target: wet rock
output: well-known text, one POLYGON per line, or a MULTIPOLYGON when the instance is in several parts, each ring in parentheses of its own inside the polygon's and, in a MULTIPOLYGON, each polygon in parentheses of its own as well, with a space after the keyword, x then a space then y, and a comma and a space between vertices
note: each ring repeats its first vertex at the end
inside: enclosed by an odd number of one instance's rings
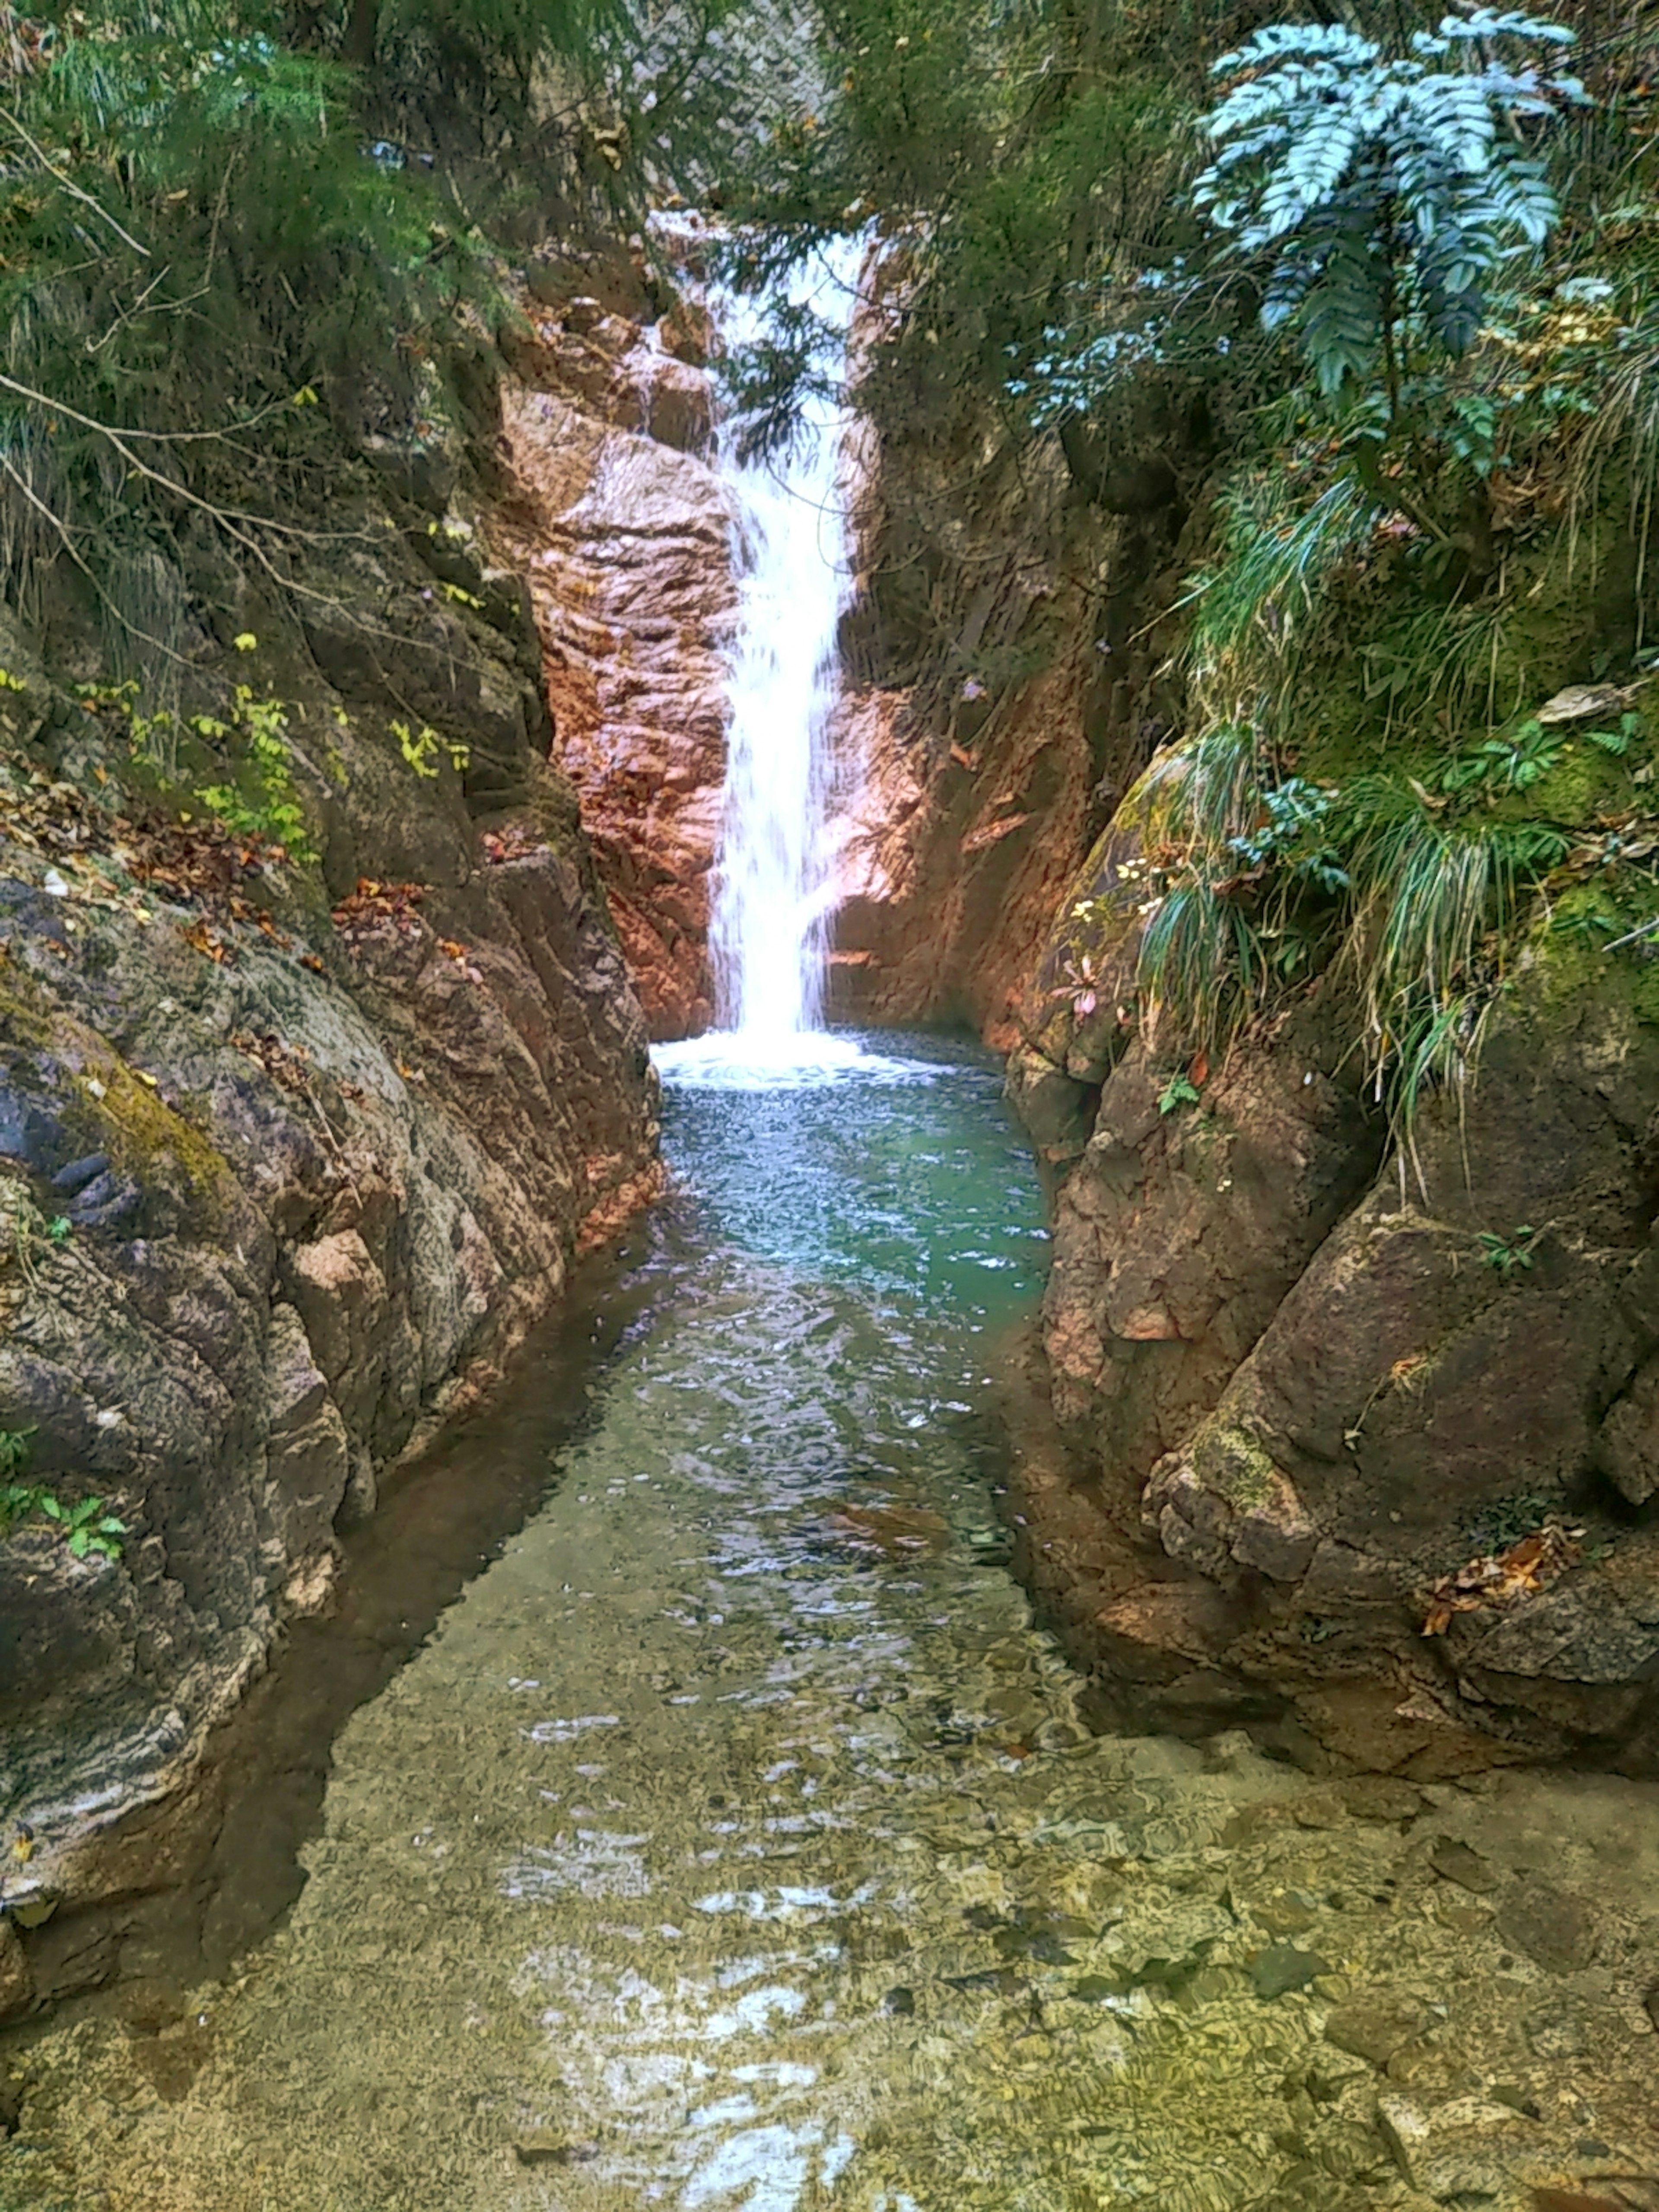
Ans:
MULTIPOLYGON (((572 405, 568 387, 507 394, 503 419, 516 480, 535 526, 520 548, 539 627, 559 762, 575 789, 615 927, 653 1038, 696 1034, 714 1018, 708 929, 726 754, 726 647, 734 596, 726 492, 702 459, 613 427, 590 396, 572 405)), ((664 356, 666 368, 707 388, 707 379, 664 356)))
POLYGON ((1629 2198, 1607 2196, 1590 2189, 1538 2184, 1530 2191, 1532 2212, 1629 2212, 1629 2198))
POLYGON ((1436 1838, 1430 1850, 1429 1861, 1435 1872, 1464 1889, 1483 1895, 1499 1887, 1502 1876, 1490 1862, 1462 1841, 1444 1837, 1436 1838))
POLYGON ((136 2039, 131 2048, 131 2062, 164 2103, 182 2102, 212 2050, 212 2037, 209 2032, 191 2023, 162 2034, 136 2039))
POLYGON ((1306 1988, 1317 1977, 1330 1971, 1325 1960, 1283 1943, 1272 1945, 1258 1954, 1250 1966, 1250 1980, 1257 1996, 1268 2000, 1306 1988))
POLYGON ((1541 2121, 1544 2113, 1537 2100, 1522 2088, 1509 2084, 1492 2084, 1490 2093, 1492 2101, 1504 2106, 1535 2122, 1541 2121))
POLYGON ((1376 2118, 1379 2136, 1399 2172, 1409 2185, 1417 2180, 1416 2161, 1426 2142, 1429 2132, 1428 2122, 1423 2110, 1412 2100, 1392 2094, 1378 2099, 1376 2118))
MULTIPOLYGON (((326 1596, 342 1507, 368 1508, 384 1471, 485 1390, 563 1286, 569 1255, 595 1218, 621 1219, 652 1188, 656 1097, 643 1027, 572 818, 556 844, 531 817, 486 849, 453 769, 415 777, 387 719, 414 714, 550 795, 568 790, 528 749, 529 678, 481 614, 438 611, 385 576, 371 621, 342 620, 339 667, 352 712, 303 655, 283 694, 330 736, 340 768, 316 831, 386 879, 422 886, 399 918, 336 926, 310 880, 275 868, 240 878, 246 916, 133 897, 49 900, 58 951, 45 957, 39 894, 0 873, 0 962, 29 1003, 27 1033, 0 1022, 0 1243, 35 1251, 27 1268, 0 1271, 0 1401, 8 1427, 34 1430, 29 1478, 73 1498, 101 1496, 127 1527, 118 1559, 76 1556, 45 1530, 19 1529, 0 1549, 0 1707, 7 1713, 5 1790, 17 1814, 60 1808, 40 1828, 40 1864, 72 1908, 147 1887, 143 1819, 124 1841, 115 1824, 186 1784, 206 1731, 258 1673, 285 1621, 326 1596), (388 680, 380 611, 397 598, 426 641, 453 647, 456 686, 424 650, 388 680), (62 1214, 75 1235, 43 1233, 62 1214)), ((88 1984, 109 1967, 98 1947, 46 1929, 27 1936, 37 1993, 88 1984)))
POLYGON ((102 1152, 94 1152, 71 1162, 52 1176, 51 1180, 53 1189, 66 1194, 75 1194, 105 1174, 110 1164, 108 1154, 102 1152))
POLYGON ((0 2020, 7 2019, 26 2009, 34 1996, 34 1984, 32 1971, 19 1936, 9 1917, 0 1917, 0 2020))
POLYGON ((1376 2179, 1388 2166, 1390 2155, 1376 2129, 1351 2121, 1333 2121, 1319 2129, 1310 2146, 1316 2166, 1341 2181, 1376 2179))
POLYGON ((1428 2021, 1427 2012, 1418 2000, 1403 1992, 1381 1990, 1358 1994, 1353 1999, 1334 2007, 1326 2018, 1325 2038, 1338 2049, 1363 2058, 1380 2069, 1386 2067, 1395 2054, 1421 2034, 1428 2021))
POLYGON ((1650 1357, 1638 1371, 1625 1394, 1609 1409, 1596 1436, 1595 1462, 1630 1504, 1642 1506, 1659 1491, 1659 1358, 1650 1357))
POLYGON ((1589 1905, 1582 1899, 1534 1875, 1521 1882, 1499 1905, 1495 1923, 1504 1937, 1548 1971, 1562 1975, 1581 1971, 1593 1963, 1598 1944, 1595 1918, 1589 1905))
POLYGON ((994 1939, 995 1948, 1003 1957, 1011 1959, 1027 1958, 1035 1963, 1051 1966, 1068 1966, 1074 1962, 1060 1936, 1048 1929, 1023 1929, 1018 1928, 1001 1930, 994 1939))
POLYGON ((1314 1924, 1317 1914, 1309 1904, 1293 1896, 1285 1895, 1252 1903, 1249 1909, 1252 1917, 1275 1936, 1286 1936, 1303 1932, 1314 1924))
POLYGON ((1356 1820, 1391 1822, 1408 1820, 1423 1809, 1424 1794, 1410 1784, 1388 1776, 1361 1776, 1343 1784, 1340 1794, 1345 1810, 1356 1820))
MULTIPOLYGON (((1422 1635, 1422 1592, 1509 1523, 1523 1467, 1532 1524, 1577 1509, 1590 1465, 1632 1504, 1659 1496, 1659 1271, 1642 1214, 1659 1039, 1617 977, 1562 999, 1539 972, 1510 998, 1487 1040, 1486 1091, 1470 1119, 1437 1106, 1416 1140, 1418 1193, 1407 1201, 1346 1065, 1335 999, 1302 1010, 1210 1073, 1191 1112, 1159 1114, 1159 1039, 1144 1035, 1073 1066, 1101 1009, 1091 988, 1086 1019, 1065 1014, 1064 965, 1080 957, 1079 915, 1088 915, 1088 956, 1105 976, 1136 927, 1091 858, 1059 912, 1009 1089, 1059 1189, 1042 1340, 1051 1401, 1070 1459, 1069 1498, 1032 1540, 1072 1554, 1052 1571, 1077 1641, 1109 1679, 1133 1683, 1140 1711, 1188 1727, 1196 1699, 1216 1718, 1261 1700, 1342 1760, 1417 1783, 1504 1763, 1620 1747, 1632 1773, 1659 1761, 1659 1529, 1603 1513, 1593 1556, 1422 1635), (1539 1251, 1522 1299, 1468 1259, 1487 1219, 1543 1219, 1546 1202, 1575 1235, 1539 1251), (1177 1601, 1144 1601, 1115 1550, 1135 1520, 1170 1559, 1177 1601), (1205 1607, 1208 1590, 1239 1601, 1205 1607)), ((1102 846, 1132 867, 1135 797, 1102 846)))
POLYGON ((1465 1936, 1475 1936, 1484 1932, 1492 1922, 1492 1913, 1487 1907, 1441 1900, 1433 1905, 1434 1917, 1442 1926, 1465 1936))
POLYGON ((1522 2021, 1522 2032, 1528 2048, 1538 2057, 1550 2061, 1587 2056, 1594 2043, 1592 2022, 1582 2008, 1565 2005, 1557 2001, 1528 2013, 1522 2021))
POLYGON ((1070 1985, 1068 1994, 1080 2002, 1091 2003, 1102 2003, 1125 1994, 1129 1984, 1125 1979, 1098 1973, 1090 1973, 1082 1976, 1070 1985))

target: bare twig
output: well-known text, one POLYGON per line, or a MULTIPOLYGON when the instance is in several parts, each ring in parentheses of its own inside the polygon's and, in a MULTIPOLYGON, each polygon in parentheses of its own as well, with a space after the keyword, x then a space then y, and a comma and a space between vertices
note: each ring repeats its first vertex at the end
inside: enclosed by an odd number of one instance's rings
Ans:
POLYGON ((148 260, 150 250, 132 236, 94 197, 89 194, 58 167, 23 125, 9 110, 0 109, 0 118, 27 146, 47 173, 66 191, 109 226, 126 246, 148 260))
POLYGON ((1648 936, 1659 930, 1659 915, 1602 947, 1604 953, 1610 953, 1642 938, 1648 936))

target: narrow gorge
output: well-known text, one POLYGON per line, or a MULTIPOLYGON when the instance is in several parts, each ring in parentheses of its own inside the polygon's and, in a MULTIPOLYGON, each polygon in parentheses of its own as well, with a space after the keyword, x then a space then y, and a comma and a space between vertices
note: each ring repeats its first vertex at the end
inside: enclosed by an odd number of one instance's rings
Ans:
POLYGON ((1659 2201, 1659 881, 1648 76, 1645 18, 1248 21, 1240 12, 842 0, 795 17, 728 0, 676 10, 105 9, 0 26, 0 2212, 1656 2212, 1659 2201))

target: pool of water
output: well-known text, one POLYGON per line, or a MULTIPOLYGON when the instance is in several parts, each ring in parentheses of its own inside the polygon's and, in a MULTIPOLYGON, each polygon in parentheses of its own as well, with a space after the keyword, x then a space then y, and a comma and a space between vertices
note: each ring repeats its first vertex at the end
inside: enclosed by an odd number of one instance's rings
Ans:
POLYGON ((1079 1685, 1009 1578, 996 1503, 995 1340, 1032 1307, 1045 1255, 1039 1202, 988 1060, 937 1040, 881 1037, 793 1068, 669 1055, 666 1139, 678 1189, 640 1240, 643 1322, 599 1370, 581 1433, 553 1455, 545 1502, 340 1737, 304 1888, 285 1926, 235 1973, 165 2017, 65 2022, 28 2052, 21 2128, 0 2150, 0 2206, 54 2212, 1020 2212, 1533 2204, 1545 2179, 1650 2170, 1655 2038, 1639 2002, 1642 1901, 1659 1879, 1654 1801, 1620 1784, 1583 1782, 1565 1823, 1549 1784, 1321 1782, 1271 1765, 1235 1735, 1201 1745, 1091 1736, 1079 1717, 1079 1685), (1516 1884, 1563 1875, 1599 1883, 1599 1950, 1570 1970, 1528 1954, 1503 1917, 1516 1884))

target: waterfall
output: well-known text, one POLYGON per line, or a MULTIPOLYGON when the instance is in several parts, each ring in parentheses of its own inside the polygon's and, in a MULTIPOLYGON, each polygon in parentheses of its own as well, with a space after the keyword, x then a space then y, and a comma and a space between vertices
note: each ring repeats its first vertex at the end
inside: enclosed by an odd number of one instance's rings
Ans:
MULTIPOLYGON (((824 827, 832 779, 827 731, 836 694, 836 631, 850 589, 843 453, 848 421, 838 398, 817 391, 806 401, 795 441, 787 453, 745 464, 728 453, 720 468, 732 504, 738 621, 730 666, 726 771, 715 874, 712 933, 719 1027, 740 1037, 746 1052, 787 1053, 790 1041, 817 1032, 822 1021, 824 954, 834 890, 824 827)), ((809 307, 836 332, 813 380, 834 389, 840 385, 861 246, 850 239, 827 246, 792 283, 783 301, 729 300, 720 318, 726 343, 735 347, 764 337, 784 306, 809 307)))

